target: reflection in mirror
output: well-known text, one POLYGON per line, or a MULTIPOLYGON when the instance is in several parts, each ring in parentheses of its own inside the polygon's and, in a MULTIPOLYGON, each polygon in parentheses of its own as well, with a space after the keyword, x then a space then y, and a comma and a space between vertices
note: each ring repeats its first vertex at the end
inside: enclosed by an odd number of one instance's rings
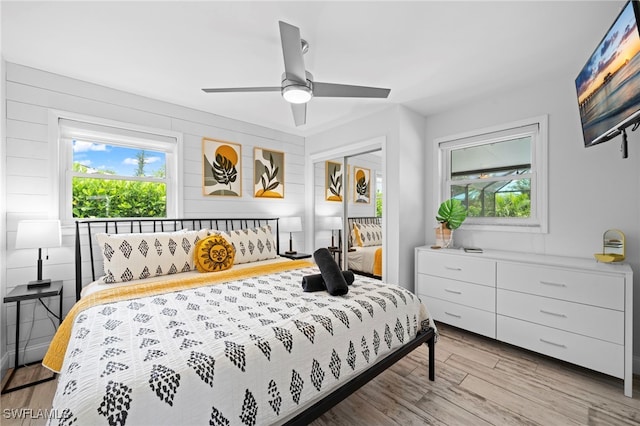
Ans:
POLYGON ((314 251, 320 248, 329 248, 338 263, 340 259, 340 250, 342 246, 342 231, 343 201, 345 189, 345 173, 343 173, 343 158, 338 158, 315 163, 314 168, 314 180, 315 228, 314 251))
POLYGON ((348 269, 361 274, 378 278, 382 278, 382 249, 383 245, 382 220, 382 192, 383 184, 381 150, 353 156, 347 159, 348 166, 347 181, 349 196, 347 200, 348 221, 344 241, 348 244, 347 259, 348 269))

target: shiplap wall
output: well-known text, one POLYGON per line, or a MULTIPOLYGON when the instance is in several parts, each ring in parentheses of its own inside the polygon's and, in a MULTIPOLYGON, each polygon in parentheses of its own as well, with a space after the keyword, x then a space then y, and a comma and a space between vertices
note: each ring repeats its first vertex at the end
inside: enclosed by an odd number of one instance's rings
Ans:
MULTIPOLYGON (((50 110, 63 111, 159 129, 177 131, 183 134, 182 191, 184 217, 265 217, 304 216, 304 182, 305 144, 301 137, 113 89, 12 63, 6 63, 6 166, 1 173, 6 181, 6 227, 3 234, 6 238, 6 280, 2 282, 1 292, 3 296, 15 286, 36 278, 37 250, 15 250, 15 232, 20 219, 57 217, 50 194, 50 180, 58 166, 51 161, 48 119, 50 110), (242 144, 242 198, 202 196, 202 137, 215 138, 242 144), (285 152, 285 199, 258 199, 253 197, 253 150, 257 146, 285 152)), ((31 333, 26 352, 26 361, 41 359, 54 332, 54 327, 44 308, 32 302, 22 304, 20 353, 31 333)), ((44 261, 44 276, 64 281, 64 311, 68 311, 75 301, 72 229, 63 229, 63 247, 48 250, 49 259, 44 261)), ((7 345, 2 362, 3 371, 13 360, 16 309, 13 302, 2 312, 2 345, 7 345)), ((294 237, 296 247, 304 247, 304 233, 297 233, 294 237)), ((47 303, 56 313, 58 298, 52 298, 47 303)))

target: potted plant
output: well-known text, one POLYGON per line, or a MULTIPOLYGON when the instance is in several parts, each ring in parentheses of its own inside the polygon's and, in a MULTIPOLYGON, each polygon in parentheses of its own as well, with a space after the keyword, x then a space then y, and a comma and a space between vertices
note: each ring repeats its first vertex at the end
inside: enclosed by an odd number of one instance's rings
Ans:
POLYGON ((452 246, 453 238, 453 230, 458 229, 467 217, 467 210, 459 199, 451 198, 444 201, 439 207, 436 217, 436 220, 441 224, 436 230, 436 244, 445 248, 452 246))

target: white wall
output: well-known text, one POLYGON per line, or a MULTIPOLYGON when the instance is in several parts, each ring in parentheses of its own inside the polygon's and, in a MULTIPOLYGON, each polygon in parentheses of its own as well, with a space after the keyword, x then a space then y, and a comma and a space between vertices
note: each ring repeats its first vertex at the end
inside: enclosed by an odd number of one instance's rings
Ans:
MULTIPOLYGON (((621 159, 620 137, 600 145, 584 149, 573 81, 574 76, 565 75, 547 82, 492 96, 453 111, 427 117, 427 140, 431 147, 426 150, 425 162, 432 170, 428 184, 424 188, 427 204, 428 229, 424 239, 431 244, 435 239, 431 226, 437 207, 434 197, 438 180, 435 153, 431 146, 437 138, 545 114, 549 115, 548 184, 549 234, 464 231, 464 224, 456 232, 456 245, 465 245, 558 255, 593 258, 593 253, 602 252, 602 234, 609 228, 619 228, 626 234, 627 248, 627 260, 635 271, 634 283, 637 290, 640 274, 640 134, 629 132, 629 159, 621 159)), ((636 360, 640 355, 640 315, 635 314, 634 333, 636 360)), ((640 291, 635 291, 634 307, 640 310, 640 291)))
MULTIPOLYGON (((6 280, 2 280, 2 295, 19 284, 35 279, 36 252, 32 250, 15 250, 15 233, 18 221, 25 218, 48 217, 51 212, 51 201, 47 191, 51 171, 58 166, 51 161, 48 121, 49 110, 54 109, 159 129, 176 131, 183 134, 183 186, 180 190, 184 197, 184 217, 245 217, 304 216, 305 147, 303 138, 250 124, 92 84, 11 63, 6 63, 6 149, 7 167, 2 169, 0 182, 6 179, 6 206, 6 220, 0 224, 0 239, 6 238, 6 280), (236 199, 203 196, 201 186, 202 161, 201 140, 204 136, 242 144, 243 168, 243 197, 236 199), (285 152, 285 199, 257 199, 252 196, 253 146, 268 148, 285 152)), ((44 262, 44 275, 64 282, 64 310, 68 310, 75 301, 75 289, 71 230, 66 228, 63 232, 63 247, 49 250, 50 259, 44 262)), ((27 338, 31 324, 31 316, 35 305, 35 321, 27 351, 27 361, 42 358, 54 331, 43 307, 32 303, 24 303, 21 318, 21 337, 27 338)), ((0 316, 2 322, 0 346, 7 344, 8 351, 14 355, 15 304, 11 304, 0 316)), ((297 233, 294 237, 296 246, 304 247, 304 233, 297 233)), ((57 301, 56 297, 48 302, 55 308, 57 301)), ((288 239, 288 235, 282 234, 281 241, 288 239)), ((8 361, 3 359, 3 368, 8 361)))
POLYGON ((424 194, 425 170, 422 160, 424 152, 425 119, 402 106, 394 106, 385 110, 306 138, 307 155, 315 155, 347 145, 369 140, 380 139, 385 140, 382 153, 385 182, 384 199, 385 210, 383 214, 386 225, 383 255, 383 275, 386 281, 398 284, 413 291, 414 286, 414 246, 424 244, 425 225, 424 220, 424 194))

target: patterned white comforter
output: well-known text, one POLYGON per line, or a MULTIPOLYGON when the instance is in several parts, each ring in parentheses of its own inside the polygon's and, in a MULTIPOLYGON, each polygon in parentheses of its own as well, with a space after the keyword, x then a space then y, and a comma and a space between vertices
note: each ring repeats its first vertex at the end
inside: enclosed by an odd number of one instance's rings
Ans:
POLYGON ((327 292, 304 293, 300 285, 303 275, 320 273, 317 268, 308 267, 268 275, 95 306, 80 313, 75 320, 53 403, 53 412, 58 414, 49 424, 106 425, 206 425, 264 425, 281 423, 311 400, 316 400, 370 366, 383 356, 414 338, 419 329, 434 326, 425 307, 414 294, 398 286, 359 276, 344 297, 332 297, 327 292))

